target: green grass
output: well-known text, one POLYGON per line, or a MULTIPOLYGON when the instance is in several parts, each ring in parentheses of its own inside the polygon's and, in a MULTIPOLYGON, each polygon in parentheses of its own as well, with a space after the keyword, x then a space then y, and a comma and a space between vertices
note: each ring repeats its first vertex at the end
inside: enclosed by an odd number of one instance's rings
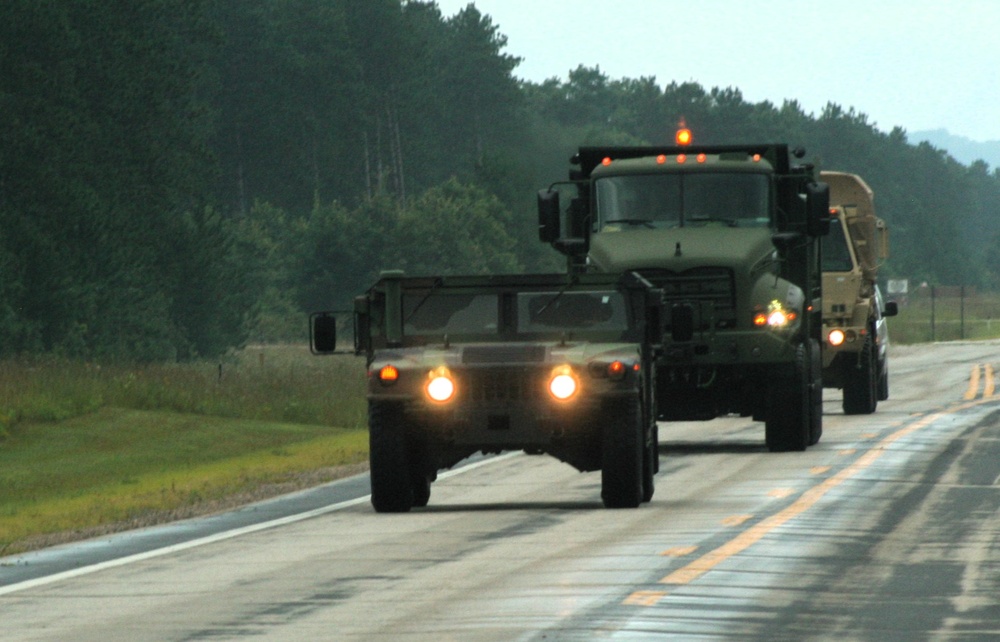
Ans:
POLYGON ((314 358, 304 348, 284 346, 244 350, 220 362, 209 363, 147 366, 100 365, 51 359, 0 362, 0 554, 24 550, 45 535, 90 529, 107 524, 142 521, 144 517, 190 508, 307 473, 367 460, 363 361, 350 357, 314 358))

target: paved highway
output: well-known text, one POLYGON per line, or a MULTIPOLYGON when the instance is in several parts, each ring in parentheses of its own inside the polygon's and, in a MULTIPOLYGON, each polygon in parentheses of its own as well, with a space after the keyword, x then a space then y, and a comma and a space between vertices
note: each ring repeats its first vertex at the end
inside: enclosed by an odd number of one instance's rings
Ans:
POLYGON ((435 482, 429 507, 403 515, 375 515, 364 496, 365 478, 346 480, 295 498, 301 504, 292 510, 271 502, 220 520, 204 520, 0 560, 0 638, 7 640, 592 640, 597 639, 1000 640, 1000 396, 994 397, 994 365, 1000 363, 1000 342, 894 348, 891 357, 891 397, 873 416, 843 416, 838 391, 825 391, 823 440, 805 453, 770 454, 763 447, 763 425, 736 418, 709 423, 661 424, 661 468, 653 501, 637 510, 605 510, 600 506, 600 473, 581 474, 549 458, 516 454, 479 461, 435 482))

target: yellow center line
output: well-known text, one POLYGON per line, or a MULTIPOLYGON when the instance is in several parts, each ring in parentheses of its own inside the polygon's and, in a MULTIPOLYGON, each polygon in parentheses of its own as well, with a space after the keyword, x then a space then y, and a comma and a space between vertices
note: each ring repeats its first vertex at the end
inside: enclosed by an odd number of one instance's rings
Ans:
POLYGON ((994 376, 994 371, 991 364, 986 364, 984 367, 985 375, 985 379, 983 393, 983 398, 989 398, 993 396, 995 387, 994 376))
POLYGON ((756 524, 724 544, 661 579, 660 584, 687 584, 734 556, 742 552, 784 524, 803 513, 813 506, 826 494, 831 490, 870 466, 882 455, 887 447, 898 440, 933 423, 944 416, 983 403, 979 401, 960 405, 947 411, 935 412, 885 437, 851 464, 807 491, 788 507, 756 524))
POLYGON ((972 369, 970 376, 969 386, 964 395, 964 400, 971 400, 975 398, 978 391, 980 376, 980 368, 979 364, 975 364, 972 369))

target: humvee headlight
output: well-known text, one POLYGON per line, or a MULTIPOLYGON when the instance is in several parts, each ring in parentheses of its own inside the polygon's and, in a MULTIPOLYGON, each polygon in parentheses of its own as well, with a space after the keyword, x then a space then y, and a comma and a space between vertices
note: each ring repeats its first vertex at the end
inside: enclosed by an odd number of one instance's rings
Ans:
POLYGON ((549 380, 548 387, 550 394, 556 399, 560 401, 564 401, 573 397, 577 392, 579 388, 579 382, 575 374, 569 366, 560 366, 553 370, 549 380))
POLYGON ((828 341, 831 346, 839 346, 843 344, 845 340, 845 334, 843 330, 835 329, 831 330, 828 336, 828 341))
POLYGON ((428 381, 425 388, 427 396, 433 401, 441 403, 449 401, 454 395, 456 390, 455 382, 452 378, 450 372, 443 366, 430 372, 428 376, 428 381))

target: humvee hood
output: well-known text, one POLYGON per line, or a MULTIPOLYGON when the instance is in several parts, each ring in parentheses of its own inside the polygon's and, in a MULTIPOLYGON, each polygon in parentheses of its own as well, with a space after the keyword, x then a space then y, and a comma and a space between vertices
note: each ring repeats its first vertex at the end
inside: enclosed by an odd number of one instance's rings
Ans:
POLYGON ((763 259, 775 251, 770 230, 766 228, 689 227, 651 230, 647 228, 599 233, 591 236, 589 254, 591 263, 601 271, 616 272, 654 268, 665 268, 675 271, 681 271, 700 266, 744 266, 763 259))

